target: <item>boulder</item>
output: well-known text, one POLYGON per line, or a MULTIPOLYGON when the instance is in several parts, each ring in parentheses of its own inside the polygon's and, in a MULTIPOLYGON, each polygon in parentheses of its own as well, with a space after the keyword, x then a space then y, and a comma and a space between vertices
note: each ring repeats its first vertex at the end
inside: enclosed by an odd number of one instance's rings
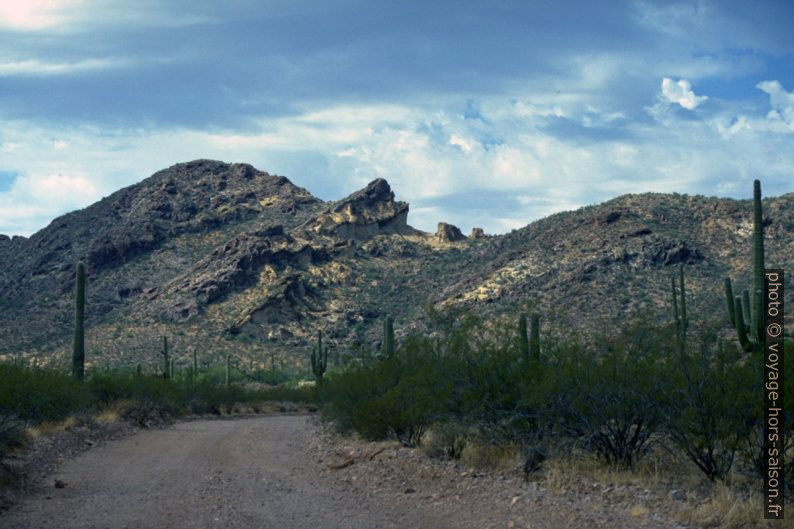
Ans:
POLYGON ((439 222, 436 234, 436 236, 439 240, 451 242, 458 241, 465 239, 465 237, 459 228, 453 225, 442 222, 439 222))

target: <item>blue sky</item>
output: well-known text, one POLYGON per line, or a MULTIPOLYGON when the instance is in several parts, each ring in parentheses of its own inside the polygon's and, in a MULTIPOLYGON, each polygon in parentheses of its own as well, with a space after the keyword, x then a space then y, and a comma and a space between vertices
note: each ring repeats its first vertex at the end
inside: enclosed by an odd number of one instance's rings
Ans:
POLYGON ((411 203, 410 224, 431 232, 440 220, 500 234, 548 214, 598 202, 629 192, 677 192, 748 198, 753 178, 761 178, 765 196, 794 191, 794 6, 791 2, 509 1, 226 1, 0 0, 0 233, 31 235, 61 213, 84 206, 173 164, 199 158, 246 162, 272 173, 284 175, 323 199, 339 199, 380 176, 389 180, 398 198, 411 203))

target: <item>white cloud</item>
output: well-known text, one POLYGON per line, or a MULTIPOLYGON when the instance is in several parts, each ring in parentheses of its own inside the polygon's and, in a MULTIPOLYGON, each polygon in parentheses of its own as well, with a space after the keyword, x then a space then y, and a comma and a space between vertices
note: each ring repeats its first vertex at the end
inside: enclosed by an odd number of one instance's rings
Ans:
POLYGON ((67 211, 86 206, 101 198, 98 188, 98 183, 93 182, 91 175, 78 173, 66 174, 62 173, 48 174, 31 173, 18 176, 9 190, 0 194, 0 233, 22 234, 27 235, 41 228, 57 216, 67 211))
POLYGON ((770 95, 771 110, 767 115, 767 120, 774 122, 780 122, 790 131, 794 131, 794 92, 788 92, 783 88, 779 82, 775 81, 766 81, 758 83, 756 87, 770 95))
POLYGON ((84 3, 84 0, 0 0, 0 27, 6 27, 21 30, 39 30, 54 27, 71 19, 77 7, 84 3))
POLYGON ((50 63, 37 60, 31 60, 4 62, 0 62, 0 77, 5 77, 17 75, 59 75, 72 73, 82 71, 102 69, 121 65, 125 62, 118 60, 96 59, 84 59, 86 60, 68 63, 50 63))
MULTIPOLYGON (((723 140, 730 141, 737 137, 750 137, 765 133, 788 135, 794 132, 794 92, 789 92, 784 89, 778 80, 760 82, 755 87, 769 95, 769 109, 763 117, 740 114, 717 116, 713 121, 713 127, 720 135, 723 140)), ((766 135, 766 140, 770 142, 770 137, 766 135)))
POLYGON ((709 98, 706 96, 696 96, 692 89, 690 82, 682 78, 676 82, 669 78, 664 77, 661 84, 662 97, 669 102, 678 104, 682 107, 687 109, 692 110, 709 98))
MULTIPOLYGON (((245 133, 177 129, 144 131, 108 130, 86 127, 44 128, 25 122, 0 122, 0 150, 4 154, 1 170, 19 173, 15 186, 0 195, 0 233, 29 234, 68 209, 87 206, 102 196, 173 164, 202 157, 245 162, 272 173, 281 174, 325 199, 338 199, 380 176, 389 180, 398 198, 412 204, 409 222, 420 229, 434 232, 438 221, 454 222, 467 232, 473 225, 498 234, 554 212, 604 200, 620 194, 646 192, 732 193, 745 198, 751 179, 762 173, 768 193, 790 191, 789 177, 794 171, 794 155, 789 134, 769 134, 790 131, 792 95, 776 82, 766 81, 757 87, 769 94, 771 115, 753 115, 752 107, 718 107, 708 120, 687 120, 667 111, 662 121, 632 120, 612 107, 581 99, 556 99, 548 94, 481 98, 476 104, 484 119, 466 120, 462 114, 463 100, 451 99, 434 107, 403 105, 339 105, 310 110, 296 117, 261 120, 259 132, 245 133), (555 117, 563 117, 575 126, 621 127, 626 133, 615 139, 581 142, 544 132, 544 126, 555 117), (515 197, 511 209, 485 201, 470 212, 445 203, 447 194, 475 197, 479 195, 515 197)), ((691 87, 674 83, 683 96, 691 87)))

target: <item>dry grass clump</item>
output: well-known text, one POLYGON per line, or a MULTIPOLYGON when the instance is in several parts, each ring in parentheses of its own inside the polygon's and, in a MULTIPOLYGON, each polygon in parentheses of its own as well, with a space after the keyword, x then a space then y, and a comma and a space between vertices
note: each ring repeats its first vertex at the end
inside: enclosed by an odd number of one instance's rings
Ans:
POLYGON ((715 528, 722 529, 775 529, 794 526, 791 520, 764 520, 762 507, 763 499, 761 492, 742 490, 735 486, 731 487, 721 483, 716 483, 713 487, 705 501, 693 507, 684 509, 678 515, 678 521, 696 526, 705 529, 715 528))
POLYGON ((49 435, 66 431, 79 424, 79 422, 75 416, 70 416, 60 421, 45 421, 27 429, 26 434, 32 439, 34 439, 44 435, 49 435))

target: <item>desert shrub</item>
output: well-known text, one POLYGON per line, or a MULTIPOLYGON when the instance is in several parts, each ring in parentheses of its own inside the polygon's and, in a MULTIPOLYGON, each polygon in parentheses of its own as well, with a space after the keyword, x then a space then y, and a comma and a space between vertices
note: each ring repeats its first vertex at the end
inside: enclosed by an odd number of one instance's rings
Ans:
POLYGON ((268 400, 310 402, 316 398, 313 388, 296 388, 280 387, 254 391, 237 384, 227 388, 224 383, 214 383, 212 377, 200 377, 196 380, 186 376, 167 380, 155 375, 137 375, 132 371, 123 369, 91 372, 83 382, 78 382, 68 373, 50 369, 33 369, 11 364, 0 364, 0 452, 23 439, 20 433, 26 427, 49 421, 60 421, 73 414, 89 413, 117 404, 120 417, 144 426, 166 422, 177 416, 187 413, 202 414, 218 414, 238 403, 250 403, 268 400))
POLYGON ((591 452, 608 464, 629 468, 649 451, 655 433, 659 430, 663 416, 660 405, 660 397, 664 391, 664 351, 659 340, 655 340, 643 331, 638 335, 635 328, 629 328, 625 333, 613 338, 599 337, 600 351, 595 354, 574 343, 558 348, 550 360, 547 370, 551 385, 546 391, 545 423, 553 426, 555 431, 580 448, 591 452))
POLYGON ((380 357, 367 365, 354 367, 347 371, 330 376, 322 389, 322 395, 329 403, 328 412, 342 430, 354 429, 366 438, 374 440, 393 437, 407 446, 416 446, 429 426, 442 415, 443 409, 444 393, 450 384, 441 375, 438 363, 428 340, 410 339, 390 357, 380 357))
POLYGON ((24 440, 24 430, 27 424, 18 417, 12 414, 8 414, 0 413, 0 457, 10 449, 21 445, 24 440))
POLYGON ((761 384, 754 361, 729 361, 717 355, 713 347, 713 334, 705 333, 698 341, 698 351, 685 353, 669 360, 671 368, 667 380, 664 428, 674 446, 680 450, 711 480, 728 480, 737 454, 753 435, 753 426, 758 418, 761 384))
MULTIPOLYGON (((747 436, 741 441, 737 454, 737 470, 741 473, 757 479, 763 478, 767 458, 764 445, 764 415, 762 399, 756 394, 753 403, 756 408, 747 416, 747 436)), ((794 430, 794 413, 786 413, 784 417, 783 430, 787 433, 784 437, 784 472, 785 484, 788 494, 794 492, 794 435, 789 434, 794 430)), ((784 387, 782 392, 785 396, 794 394, 794 361, 790 358, 794 350, 794 340, 786 339, 784 350, 786 358, 784 362, 784 387)), ((762 359, 756 355, 752 355, 748 360, 744 370, 747 382, 756 393, 761 391, 763 380, 763 372, 761 366, 762 359)))
POLYGON ((279 385, 289 381, 291 377, 289 373, 285 370, 275 369, 260 369, 255 372, 254 379, 263 383, 274 385, 279 385))
POLYGON ((32 369, 9 364, 0 364, 0 414, 16 417, 20 420, 31 424, 46 421, 55 421, 63 419, 75 411, 88 406, 91 400, 90 395, 79 382, 57 371, 49 369, 32 369))

